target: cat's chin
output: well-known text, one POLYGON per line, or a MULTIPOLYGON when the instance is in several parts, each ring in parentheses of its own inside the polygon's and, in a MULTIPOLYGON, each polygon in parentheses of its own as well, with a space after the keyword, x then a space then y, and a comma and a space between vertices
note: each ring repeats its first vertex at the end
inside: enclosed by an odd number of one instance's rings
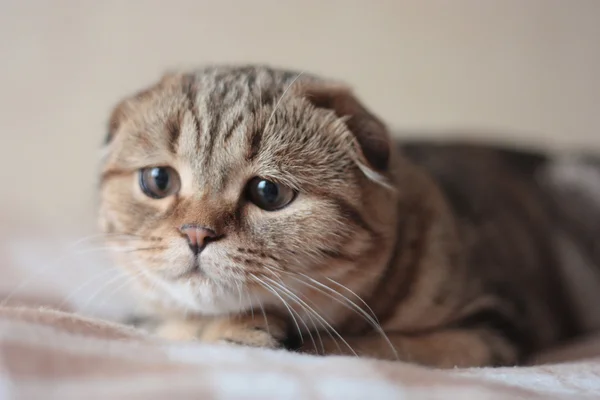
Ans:
POLYGON ((249 295, 241 296, 239 290, 230 288, 220 284, 200 273, 191 272, 176 278, 166 279, 156 276, 148 276, 153 284, 150 290, 146 286, 141 294, 153 301, 161 303, 171 308, 178 309, 185 313, 194 313, 204 315, 218 315, 238 313, 252 308, 249 295))

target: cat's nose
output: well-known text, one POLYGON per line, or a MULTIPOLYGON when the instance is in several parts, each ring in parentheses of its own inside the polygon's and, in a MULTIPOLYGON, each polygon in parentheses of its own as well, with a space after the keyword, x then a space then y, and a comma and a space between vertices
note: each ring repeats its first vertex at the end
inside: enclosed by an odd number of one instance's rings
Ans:
POLYGON ((218 238, 218 236, 215 231, 211 229, 206 227, 193 224, 185 224, 180 227, 179 230, 188 240, 188 244, 190 248, 194 254, 199 254, 206 246, 210 241, 213 241, 218 238))

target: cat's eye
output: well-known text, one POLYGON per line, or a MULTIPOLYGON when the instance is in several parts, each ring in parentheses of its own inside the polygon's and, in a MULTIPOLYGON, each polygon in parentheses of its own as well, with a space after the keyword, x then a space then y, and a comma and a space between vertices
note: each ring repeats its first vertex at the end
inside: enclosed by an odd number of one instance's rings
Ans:
POLYGON ((180 181, 178 173, 173 168, 167 167, 148 167, 140 170, 139 179, 140 186, 144 194, 154 199, 161 199, 176 194, 180 188, 180 181))
POLYGON ((296 192, 292 189, 283 185, 261 178, 255 177, 249 183, 247 189, 248 197, 250 201, 262 209, 268 211, 276 211, 290 204, 296 196, 296 192))

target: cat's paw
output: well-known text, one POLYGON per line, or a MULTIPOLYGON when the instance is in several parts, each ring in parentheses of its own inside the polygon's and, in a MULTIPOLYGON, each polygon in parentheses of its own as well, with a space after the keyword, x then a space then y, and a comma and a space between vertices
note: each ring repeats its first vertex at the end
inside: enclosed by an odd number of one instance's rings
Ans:
POLYGON ((203 329, 200 336, 200 340, 204 342, 225 343, 252 347, 269 348, 274 349, 283 347, 282 343, 286 335, 285 325, 283 321, 275 317, 271 317, 267 320, 257 319, 247 316, 226 318, 214 320, 203 329))
POLYGON ((281 348, 286 335, 285 325, 283 321, 275 317, 271 317, 266 320, 253 318, 249 316, 238 316, 234 317, 178 319, 166 320, 156 326, 154 333, 158 336, 166 339, 180 341, 198 341, 208 343, 226 343, 252 347, 273 348, 281 348))

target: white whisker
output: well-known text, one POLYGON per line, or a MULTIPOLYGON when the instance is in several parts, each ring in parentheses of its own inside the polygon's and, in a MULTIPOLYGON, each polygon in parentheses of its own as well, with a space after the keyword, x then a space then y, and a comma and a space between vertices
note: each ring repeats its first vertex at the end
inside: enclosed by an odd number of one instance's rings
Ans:
POLYGON ((114 273, 115 270, 119 271, 115 268, 108 268, 108 269, 101 271, 98 273, 93 275, 76 288, 70 292, 67 296, 65 296, 58 306, 59 310, 60 309, 67 305, 79 292, 93 283, 99 278, 103 277, 109 273, 114 273))
POLYGON ((263 135, 267 129, 279 106, 281 102, 287 93, 293 85, 304 73, 304 71, 301 71, 290 83, 283 92, 282 94, 276 103, 271 114, 266 123, 263 129, 263 135))
POLYGON ((128 281, 140 275, 142 272, 138 272, 132 275, 122 272, 122 273, 114 277, 106 282, 102 285, 94 292, 90 296, 87 301, 82 304, 81 309, 82 311, 86 310, 93 300, 105 290, 109 287, 117 282, 121 279, 124 279, 128 281))
POLYGON ((92 252, 99 251, 103 251, 107 248, 93 248, 91 249, 82 250, 61 255, 55 260, 50 262, 40 270, 25 278, 8 293, 5 297, 0 304, 0 306, 4 306, 17 294, 29 285, 33 283, 35 280, 40 278, 59 263, 68 258, 77 255, 81 255, 92 252))
POLYGON ((291 308, 285 300, 277 291, 265 282, 256 276, 252 274, 252 278, 258 282, 263 285, 264 288, 268 290, 276 296, 281 301, 288 311, 293 320, 298 332, 301 342, 304 343, 302 332, 294 313, 291 308))
POLYGON ((248 291, 246 287, 244 291, 244 292, 246 296, 250 309, 252 320, 254 320, 255 319, 254 310, 252 299, 251 300, 249 289, 248 291))
POLYGON ((397 360, 399 356, 395 347, 377 320, 376 320, 364 310, 355 303, 342 294, 330 287, 304 274, 294 274, 290 273, 290 276, 297 281, 313 289, 318 291, 324 295, 351 310, 355 311, 367 321, 386 342, 394 354, 397 360), (329 294, 318 287, 313 285, 317 285, 342 298, 342 300, 329 294), (309 280, 315 284, 312 285, 307 282, 292 276, 297 275, 309 280))
POLYGON ((128 285, 142 273, 140 272, 139 272, 135 274, 129 274, 128 278, 124 279, 123 283, 119 285, 114 286, 109 292, 102 295, 105 298, 100 302, 98 304, 98 308, 101 309, 102 307, 110 297, 112 295, 128 285))
MULTIPOLYGON (((283 294, 285 295, 306 311, 306 307, 301 303, 303 303, 296 295, 283 285, 283 283, 279 283, 267 277, 264 278, 268 280, 273 284, 277 286, 283 290, 283 294)), ((305 328, 308 334, 315 349, 316 349, 316 343, 309 327, 300 316, 301 315, 297 314, 301 322, 305 328)), ((309 313, 308 315, 311 320, 316 331, 316 327, 312 318, 309 313)))
POLYGON ((297 296, 290 291, 290 293, 291 293, 311 311, 313 312, 315 316, 321 320, 348 348, 355 356, 359 356, 358 355, 350 345, 334 327, 323 317, 313 309, 309 306, 297 296))
POLYGON ((336 281, 328 277, 325 277, 325 279, 349 292, 359 300, 367 309, 370 313, 374 320, 378 322, 379 323, 378 319, 376 315, 370 306, 357 294, 353 291, 347 287, 336 281))
POLYGON ((255 299, 256 299, 263 316, 267 331, 268 334, 271 335, 270 329, 267 316, 265 311, 264 306, 262 302, 259 297, 255 294, 255 299))

